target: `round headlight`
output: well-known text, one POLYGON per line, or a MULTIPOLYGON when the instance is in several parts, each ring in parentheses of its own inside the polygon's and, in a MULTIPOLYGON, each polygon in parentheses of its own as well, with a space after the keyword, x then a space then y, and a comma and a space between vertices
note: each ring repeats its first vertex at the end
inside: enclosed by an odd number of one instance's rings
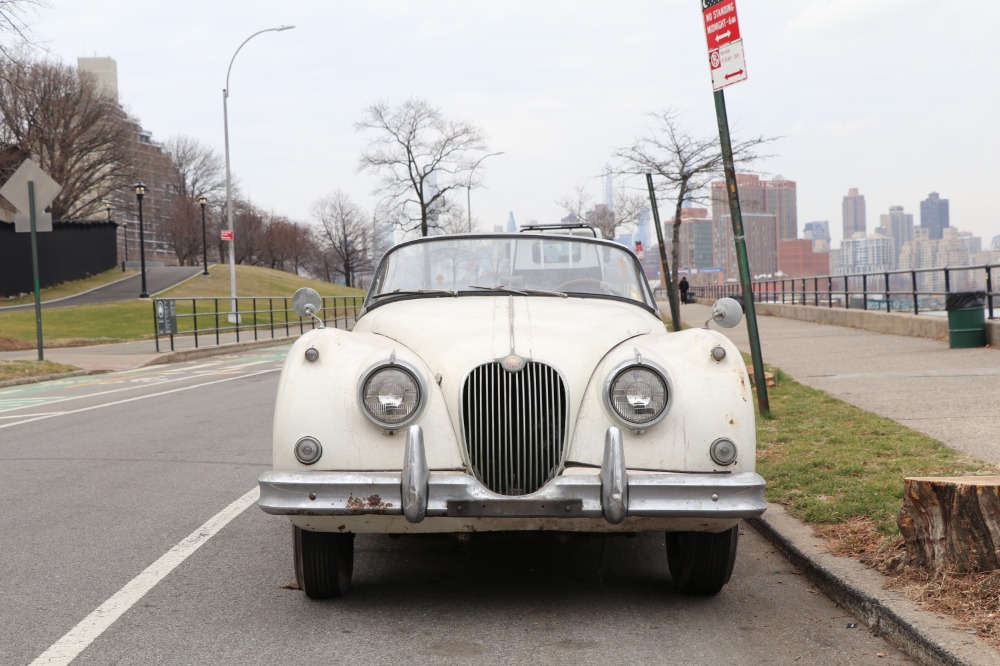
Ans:
POLYGON ((726 438, 719 438, 713 442, 710 448, 710 456, 715 463, 722 466, 728 466, 735 462, 737 455, 737 449, 735 443, 726 438))
POLYGON ((318 461, 322 454, 322 448, 318 440, 309 436, 299 438, 294 447, 294 453, 296 458, 303 464, 309 465, 318 461))
POLYGON ((421 404, 422 396, 420 384, 410 371, 398 365, 391 365, 377 368, 366 375, 360 388, 360 402, 368 418, 379 427, 393 429, 401 427, 414 418, 421 404))
POLYGON ((618 371, 608 383, 607 396, 608 404, 613 413, 626 425, 633 428, 649 426, 658 421, 666 411, 669 395, 669 388, 664 376, 652 367, 632 365, 618 371))

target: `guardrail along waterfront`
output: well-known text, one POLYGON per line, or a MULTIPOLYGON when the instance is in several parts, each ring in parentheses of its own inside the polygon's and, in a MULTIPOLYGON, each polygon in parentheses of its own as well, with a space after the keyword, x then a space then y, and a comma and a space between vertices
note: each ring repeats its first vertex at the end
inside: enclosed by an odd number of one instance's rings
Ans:
MULTIPOLYGON (((919 313, 944 310, 948 294, 967 292, 982 292, 985 297, 985 308, 989 319, 997 319, 996 307, 1000 302, 1000 292, 995 291, 994 273, 1000 277, 1000 263, 972 266, 917 269, 793 278, 789 277, 753 278, 752 284, 754 302, 813 306, 820 307, 919 313)), ((726 296, 741 296, 741 285, 737 282, 718 285, 692 286, 693 293, 699 298, 714 299, 726 296)))
MULTIPOLYGON (((292 309, 291 297, 237 297, 234 304, 238 317, 233 316, 234 298, 197 297, 180 299, 153 299, 153 310, 156 351, 160 352, 161 339, 169 339, 169 351, 175 351, 175 336, 192 337, 195 348, 221 344, 224 336, 228 342, 235 336, 235 342, 285 338, 299 335, 318 326, 317 319, 302 318, 292 309)), ((362 296, 322 297, 322 305, 317 317, 327 326, 346 329, 352 328, 364 300, 362 296)))

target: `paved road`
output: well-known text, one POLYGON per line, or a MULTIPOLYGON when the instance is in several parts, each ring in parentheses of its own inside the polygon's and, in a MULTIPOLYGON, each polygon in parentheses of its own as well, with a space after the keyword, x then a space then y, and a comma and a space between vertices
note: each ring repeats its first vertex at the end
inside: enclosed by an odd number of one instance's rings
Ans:
POLYGON ((670 587, 662 536, 561 541, 554 539, 476 540, 465 546, 443 539, 359 536, 354 589, 346 599, 315 603, 293 588, 288 519, 266 515, 254 506, 257 474, 270 467, 270 425, 281 350, 268 350, 0 390, 0 534, 0 557, 7 575, 0 577, 1 664, 26 664, 42 655, 80 664, 398 664, 566 664, 597 663, 897 665, 914 663, 824 596, 752 529, 744 529, 733 581, 714 599, 693 599, 677 595, 670 587))
MULTIPOLYGON (((65 298, 41 303, 43 308, 64 307, 136 299, 142 291, 141 283, 142 277, 140 273, 133 275, 90 291, 65 298)), ((202 272, 202 267, 172 266, 146 266, 146 281, 147 293, 151 296, 170 288, 202 272)), ((0 312, 34 309, 34 302, 24 305, 0 308, 0 312)))

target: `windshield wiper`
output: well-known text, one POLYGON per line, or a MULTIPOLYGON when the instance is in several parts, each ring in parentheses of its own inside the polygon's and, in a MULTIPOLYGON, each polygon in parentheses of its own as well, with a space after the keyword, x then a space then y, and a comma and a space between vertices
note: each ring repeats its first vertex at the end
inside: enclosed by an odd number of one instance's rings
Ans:
POLYGON ((516 289, 512 287, 503 285, 499 285, 491 287, 475 285, 469 285, 470 288, 488 291, 496 291, 504 293, 519 295, 536 295, 553 296, 567 298, 566 294, 562 292, 536 289, 516 289))
POLYGON ((370 299, 377 299, 390 296, 403 295, 417 295, 440 296, 457 296, 457 292, 453 290, 435 289, 418 289, 414 290, 396 289, 395 290, 371 295, 370 299))

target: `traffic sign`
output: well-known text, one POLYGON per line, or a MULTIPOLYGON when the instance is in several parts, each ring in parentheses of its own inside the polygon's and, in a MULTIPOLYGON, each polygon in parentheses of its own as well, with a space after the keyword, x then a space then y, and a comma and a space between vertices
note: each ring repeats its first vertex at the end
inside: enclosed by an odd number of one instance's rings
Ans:
POLYGON ((703 11, 713 88, 717 91, 726 86, 745 80, 747 76, 742 42, 737 15, 735 0, 702 0, 703 11))
POLYGON ((226 241, 234 241, 234 231, 230 230, 221 230, 221 240, 226 241))
POLYGON ((31 232, 29 182, 33 183, 34 193, 34 203, 37 232, 52 232, 52 214, 41 212, 49 206, 62 189, 61 185, 55 181, 33 160, 28 157, 17 169, 0 189, 0 194, 12 204, 17 211, 15 215, 15 232, 31 232))
POLYGON ((708 41, 708 47, 710 51, 740 39, 740 34, 736 9, 735 0, 703 0, 703 14, 705 21, 706 36, 708 41))

